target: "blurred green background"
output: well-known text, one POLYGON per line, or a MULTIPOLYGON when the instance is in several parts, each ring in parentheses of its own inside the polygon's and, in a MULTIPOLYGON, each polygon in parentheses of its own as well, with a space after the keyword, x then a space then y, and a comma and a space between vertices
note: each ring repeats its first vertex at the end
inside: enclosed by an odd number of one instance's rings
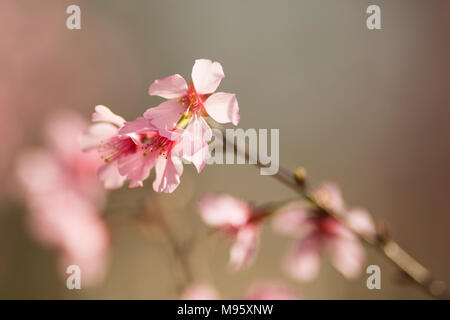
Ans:
MULTIPOLYGON (((210 238, 195 211, 194 199, 206 191, 229 193, 257 203, 294 197, 290 190, 248 165, 208 165, 199 176, 192 166, 186 166, 181 185, 173 195, 154 195, 148 180, 145 188, 137 190, 125 189, 110 194, 114 214, 108 218, 112 237, 112 256, 106 280, 95 288, 69 291, 56 271, 55 252, 34 242, 24 225, 25 209, 20 190, 12 174, 16 157, 24 146, 42 143, 41 132, 44 119, 56 109, 65 107, 79 110, 88 120, 96 104, 104 104, 127 119, 133 119, 163 100, 146 94, 152 80, 178 72, 188 80, 195 58, 207 58, 221 62, 226 75, 219 90, 236 93, 240 106, 241 128, 280 128, 280 162, 289 169, 305 165, 313 182, 331 180, 341 185, 348 204, 366 206, 377 219, 387 219, 394 238, 439 277, 450 282, 449 232, 450 220, 450 129, 449 56, 450 1, 282 0, 278 1, 258 0, 195 0, 185 1, 163 0, 116 0, 62 1, 2 0, 0 7, 0 131, 2 149, 0 159, 0 298, 96 298, 161 299, 177 297, 170 250, 165 240, 156 232, 145 232, 133 218, 139 199, 148 198, 149 206, 157 202, 171 212, 171 217, 180 230, 180 240, 198 234, 190 260, 196 279, 214 284, 224 297, 238 297, 255 280, 268 278, 291 281, 280 272, 280 261, 291 243, 265 227, 258 257, 252 269, 232 275, 226 269, 229 243, 218 237, 210 238), (366 9, 371 3, 381 6, 382 30, 369 31, 366 27, 366 9), (81 6, 82 30, 67 30, 65 9, 72 3, 81 6)), ((380 265, 382 272, 382 290, 367 290, 365 273, 357 280, 347 281, 325 262, 316 282, 295 285, 306 299, 386 299, 427 298, 418 288, 401 282, 394 268, 375 250, 368 248, 368 263, 380 265)))

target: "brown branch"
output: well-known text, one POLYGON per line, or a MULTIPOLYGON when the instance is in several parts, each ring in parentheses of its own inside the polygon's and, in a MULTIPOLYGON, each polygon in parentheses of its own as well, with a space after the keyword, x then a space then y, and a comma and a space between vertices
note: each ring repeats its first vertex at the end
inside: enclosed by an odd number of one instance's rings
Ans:
MULTIPOLYGON (((278 173, 271 176, 300 195, 337 220, 349 229, 353 231, 359 238, 368 244, 376 248, 392 263, 411 280, 423 289, 430 295, 435 298, 444 299, 450 299, 450 290, 445 282, 434 277, 431 272, 403 249, 396 242, 389 238, 386 224, 382 224, 378 229, 375 236, 371 237, 357 232, 350 227, 343 219, 328 209, 324 208, 312 197, 307 188, 304 179, 298 179, 296 174, 280 166, 278 173)), ((227 140, 222 130, 224 145, 228 145, 233 146, 234 151, 244 155, 246 160, 250 160, 250 156, 247 150, 239 150, 236 144, 227 140)), ((254 165, 259 168, 263 168, 268 167, 256 159, 251 159, 256 162, 254 165)))

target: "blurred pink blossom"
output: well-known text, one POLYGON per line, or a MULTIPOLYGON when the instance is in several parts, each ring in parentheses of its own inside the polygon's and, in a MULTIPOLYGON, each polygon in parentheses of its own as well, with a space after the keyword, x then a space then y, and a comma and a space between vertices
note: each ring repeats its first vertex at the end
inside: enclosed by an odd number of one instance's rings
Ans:
MULTIPOLYGON (((298 300, 300 298, 293 288, 281 282, 271 281, 260 281, 249 286, 243 299, 247 300, 298 300)), ((212 285, 205 283, 193 283, 185 289, 180 298, 182 300, 218 300, 223 299, 218 292, 212 285)))
POLYGON ((214 287, 209 284, 203 283, 193 283, 186 288, 182 294, 180 298, 180 300, 218 300, 220 299, 220 295, 214 287))
POLYGON ((47 149, 36 148, 24 152, 18 160, 17 172, 19 181, 24 189, 29 208, 28 225, 33 235, 41 242, 57 249, 60 253, 59 261, 61 274, 64 274, 67 267, 72 264, 77 265, 82 269, 82 285, 92 285, 102 280, 106 271, 109 242, 108 231, 99 211, 103 203, 104 194, 95 177, 95 171, 100 161, 94 153, 83 153, 78 146, 78 134, 87 127, 85 122, 75 113, 68 111, 63 111, 53 116, 45 126, 47 149))
MULTIPOLYGON (((334 218, 320 211, 307 207, 303 203, 294 202, 283 207, 272 221, 274 229, 280 233, 299 239, 293 250, 288 256, 284 264, 285 271, 299 281, 309 281, 314 279, 319 271, 321 256, 326 253, 330 258, 331 262, 336 269, 347 278, 353 278, 359 275, 365 260, 365 252, 357 237, 351 230, 368 235, 373 235, 375 231, 374 223, 369 213, 363 209, 354 209, 347 212, 340 211, 344 221, 352 230, 348 228, 334 218)), ((327 184, 324 189, 320 189, 314 194, 319 194, 326 199, 334 199, 329 204, 333 203, 339 205, 340 209, 344 207, 344 202, 340 196, 339 188, 330 188, 327 184), (330 195, 325 194, 330 191, 330 195)))
POLYGON ((325 209, 330 210, 337 214, 342 214, 346 211, 346 207, 339 187, 335 184, 330 182, 326 182, 316 189, 313 196, 316 201, 321 207, 325 209))
POLYGON ((198 199, 198 209, 203 221, 211 227, 220 229, 235 238, 230 250, 230 259, 229 263, 232 270, 236 271, 250 266, 253 262, 255 258, 259 244, 261 225, 260 221, 261 213, 247 203, 241 200, 225 194, 213 195, 215 194, 207 194, 198 199))
POLYGON ((157 128, 171 130, 183 121, 189 122, 184 133, 190 135, 192 139, 184 139, 185 143, 190 143, 190 146, 184 146, 185 158, 191 161, 200 173, 210 155, 207 144, 212 136, 211 129, 202 116, 210 116, 219 123, 232 123, 236 126, 239 122, 239 108, 237 100, 234 94, 220 92, 214 93, 224 76, 221 64, 207 59, 197 59, 193 67, 191 76, 192 80, 188 85, 182 76, 178 74, 154 81, 149 88, 149 94, 159 96, 169 100, 156 107, 148 109, 144 114, 145 118, 150 119, 157 128))

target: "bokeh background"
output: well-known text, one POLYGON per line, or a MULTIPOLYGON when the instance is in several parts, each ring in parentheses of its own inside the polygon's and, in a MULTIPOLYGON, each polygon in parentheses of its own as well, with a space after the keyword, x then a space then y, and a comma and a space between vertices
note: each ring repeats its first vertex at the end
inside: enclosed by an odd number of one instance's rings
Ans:
MULTIPOLYGON (((178 72, 188 79, 195 58, 208 58, 222 62, 226 76, 220 90, 236 93, 240 106, 242 128, 280 128, 280 161, 287 169, 305 165, 312 181, 332 180, 340 185, 349 204, 366 206, 377 219, 387 219, 394 238, 439 277, 450 282, 449 232, 450 220, 450 128, 449 57, 450 3, 446 0, 346 1, 256 0, 184 0, 92 0, 88 1, 44 0, 2 0, 0 4, 0 132, 1 141, 0 176, 0 298, 90 298, 162 299, 178 297, 172 257, 167 241, 154 229, 142 226, 134 217, 140 200, 148 199, 149 207, 164 208, 177 230, 181 242, 196 235, 190 261, 196 280, 212 283, 226 298, 239 297, 248 285, 258 279, 290 280, 280 272, 280 261, 289 246, 289 241, 276 235, 268 228, 264 229, 260 252, 253 267, 237 274, 227 272, 228 242, 219 237, 210 237, 195 211, 195 197, 207 191, 226 192, 257 203, 294 197, 290 190, 248 165, 208 165, 199 176, 192 166, 186 166, 180 187, 172 195, 154 195, 150 181, 140 190, 122 189, 111 193, 109 206, 113 212, 107 219, 111 232, 111 257, 106 279, 96 287, 69 291, 56 269, 56 252, 35 242, 25 226, 26 206, 14 174, 17 157, 26 146, 42 144, 42 125, 55 110, 63 108, 75 109, 88 120, 96 104, 104 104, 128 119, 133 119, 162 100, 146 93, 152 80, 178 72), (381 6, 382 30, 369 31, 366 27, 366 9, 370 3, 381 6), (66 9, 71 3, 81 6, 82 30, 68 30, 66 9)), ((428 298, 419 288, 403 283, 393 267, 377 251, 368 248, 368 263, 380 265, 382 272, 382 290, 367 290, 365 273, 358 279, 349 282, 324 262, 318 280, 307 284, 293 284, 306 299, 385 299, 428 298)))

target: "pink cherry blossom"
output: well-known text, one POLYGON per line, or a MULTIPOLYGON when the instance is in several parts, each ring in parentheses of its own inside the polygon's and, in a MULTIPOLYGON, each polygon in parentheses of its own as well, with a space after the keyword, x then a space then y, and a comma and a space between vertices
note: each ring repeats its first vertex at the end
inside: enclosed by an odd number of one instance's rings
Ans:
POLYGON ((148 178, 151 169, 155 166, 156 176, 153 185, 154 191, 172 193, 180 183, 180 177, 183 171, 183 165, 179 157, 181 152, 177 144, 180 142, 181 136, 180 132, 173 131, 164 132, 163 136, 159 129, 153 126, 149 120, 144 118, 137 118, 136 120, 126 123, 119 131, 119 137, 122 139, 130 138, 135 144, 135 151, 119 160, 119 173, 127 177, 130 181, 130 187, 142 186, 142 181, 148 178))
MULTIPOLYGON (((245 295, 239 299, 252 300, 298 300, 300 298, 293 288, 279 281, 258 281, 258 282, 251 284, 246 291, 245 295)), ((217 290, 211 284, 198 282, 200 283, 193 283, 188 286, 181 295, 180 300, 216 300, 223 299, 217 290)))
POLYGON ((160 129, 156 128, 148 119, 141 117, 127 123, 122 117, 113 114, 106 106, 97 106, 91 120, 98 123, 91 126, 87 132, 81 137, 85 150, 96 149, 105 163, 99 168, 98 175, 100 180, 104 182, 106 188, 116 188, 122 186, 125 180, 129 180, 131 188, 142 186, 144 181, 149 177, 151 169, 155 166, 156 178, 153 184, 154 191, 172 193, 180 183, 180 177, 183 171, 183 166, 179 157, 184 155, 181 145, 183 145, 183 136, 180 131, 160 129))
POLYGON ((47 148, 36 148, 24 152, 18 160, 17 174, 20 182, 23 187, 29 210, 27 222, 31 232, 40 242, 56 249, 60 252, 59 261, 61 274, 65 277, 66 268, 70 265, 78 265, 82 271, 82 285, 91 285, 97 283, 103 279, 106 270, 109 244, 109 237, 107 228, 99 213, 103 202, 103 190, 95 177, 95 171, 100 162, 97 156, 91 153, 84 153, 76 147, 78 135, 87 125, 78 115, 72 112, 66 111, 53 116, 46 126, 47 148))
POLYGON ((220 299, 220 295, 217 291, 212 285, 205 283, 193 283, 186 288, 182 294, 180 298, 180 300, 218 300, 220 299))
POLYGON ((329 182, 324 183, 318 188, 314 192, 313 196, 318 204, 323 208, 334 212, 334 213, 339 215, 344 213, 346 211, 346 207, 341 192, 339 188, 336 184, 329 182))
POLYGON ((99 180, 102 181, 106 189, 113 189, 121 187, 126 179, 126 177, 120 174, 118 168, 118 160, 122 157, 134 153, 136 145, 130 137, 123 138, 118 136, 119 129, 125 124, 125 119, 113 113, 105 106, 100 105, 95 107, 95 111, 92 116, 92 121, 96 123, 88 128, 80 137, 81 144, 84 151, 90 151, 96 149, 104 163, 99 167, 97 172, 99 180))
POLYGON ((249 267, 253 263, 258 249, 261 227, 260 219, 261 213, 244 201, 225 194, 217 195, 211 194, 207 194, 198 199, 198 210, 204 222, 211 227, 221 229, 227 234, 232 236, 234 240, 230 250, 230 258, 229 262, 230 268, 234 271, 249 267))
MULTIPOLYGON (((169 100, 156 107, 148 109, 143 116, 150 120, 156 127, 170 129, 186 121, 187 125, 185 134, 192 135, 190 147, 185 147, 185 158, 193 162, 199 172, 204 168, 205 161, 209 158, 209 151, 207 144, 212 136, 211 129, 202 117, 209 116, 219 123, 232 123, 236 126, 239 122, 239 108, 237 100, 234 94, 220 92, 214 93, 224 76, 221 64, 207 59, 197 59, 193 67, 191 76, 192 80, 189 86, 181 75, 177 74, 154 81, 149 90, 150 95, 156 95, 169 100)), ((186 144, 190 140, 185 139, 186 144)))
POLYGON ((318 275, 321 257, 326 253, 330 258, 331 262, 336 269, 347 278, 353 278, 359 275, 365 260, 365 251, 353 231, 367 235, 373 235, 375 231, 373 222, 369 213, 362 209, 355 209, 345 212, 341 210, 345 206, 337 187, 329 188, 329 184, 320 188, 314 194, 318 194, 328 200, 333 200, 325 203, 334 204, 334 208, 338 208, 347 226, 345 226, 337 220, 319 210, 306 206, 302 203, 296 202, 287 205, 273 218, 273 226, 275 230, 282 234, 299 239, 287 258, 284 265, 286 272, 299 281, 310 281, 318 275), (332 192, 329 197, 326 192, 332 192))

